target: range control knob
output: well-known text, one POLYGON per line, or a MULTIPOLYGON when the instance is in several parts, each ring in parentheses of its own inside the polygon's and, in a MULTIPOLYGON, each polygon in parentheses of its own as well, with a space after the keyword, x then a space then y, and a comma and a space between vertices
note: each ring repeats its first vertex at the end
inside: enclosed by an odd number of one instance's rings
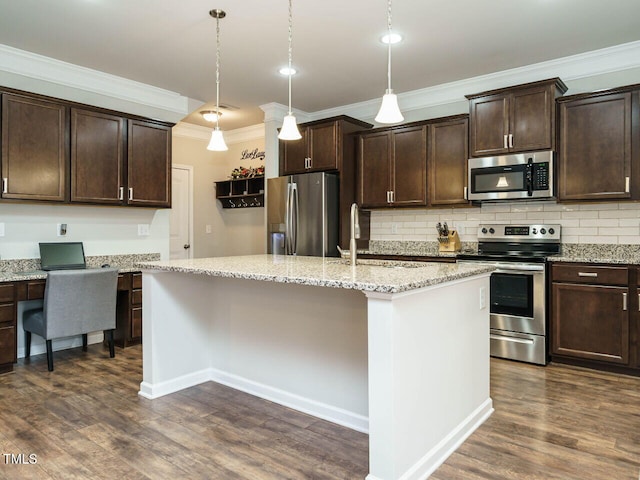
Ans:
POLYGON ((538 233, 536 228, 534 228, 533 227, 532 232, 534 235, 538 233))
POLYGON ((550 235, 553 235, 555 232, 556 231, 552 228, 548 228, 550 229, 548 231, 550 235))
POLYGON ((546 229, 542 228, 541 227, 540 232, 542 235, 546 234, 546 229))
POLYGON ((487 232, 487 229, 486 228, 482 228, 481 232, 484 234, 488 233, 487 232))
POLYGON ((490 234, 494 234, 495 232, 494 228, 490 228, 489 231, 490 234))

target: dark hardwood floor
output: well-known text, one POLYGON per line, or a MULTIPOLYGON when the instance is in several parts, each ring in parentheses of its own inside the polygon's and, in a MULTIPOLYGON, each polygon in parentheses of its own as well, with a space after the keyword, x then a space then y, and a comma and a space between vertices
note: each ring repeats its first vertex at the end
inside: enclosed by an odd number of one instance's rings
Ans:
MULTIPOLYGON (((87 354, 78 349, 55 353, 55 372, 48 373, 44 354, 18 363, 14 372, 0 377, 0 479, 254 479, 364 479, 368 470, 367 436, 210 382, 152 401, 137 396, 141 375, 141 347, 118 349, 113 360, 101 345, 91 345, 87 354), (37 463, 29 464, 31 454, 36 454, 37 463)), ((640 379, 558 365, 544 368, 492 358, 491 392, 496 412, 430 477, 437 480, 510 479, 625 479, 640 479, 640 379)))

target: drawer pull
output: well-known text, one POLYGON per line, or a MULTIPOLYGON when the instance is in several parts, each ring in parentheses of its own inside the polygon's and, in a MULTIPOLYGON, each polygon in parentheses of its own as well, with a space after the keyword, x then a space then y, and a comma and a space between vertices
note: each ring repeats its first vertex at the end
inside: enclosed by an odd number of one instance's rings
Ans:
POLYGON ((628 304, 627 299, 628 295, 627 293, 623 293, 623 311, 627 311, 628 307, 628 304))
POLYGON ((597 278, 598 274, 594 272, 578 272, 578 276, 580 277, 584 277, 597 278))

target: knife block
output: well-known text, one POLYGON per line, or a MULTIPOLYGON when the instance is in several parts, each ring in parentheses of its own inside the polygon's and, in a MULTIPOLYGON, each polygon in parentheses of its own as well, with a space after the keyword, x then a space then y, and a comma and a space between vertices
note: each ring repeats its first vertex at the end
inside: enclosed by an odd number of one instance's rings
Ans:
POLYGON ((455 230, 451 230, 447 236, 442 236, 438 237, 439 247, 439 252, 458 252, 461 248, 461 244, 459 236, 455 230))

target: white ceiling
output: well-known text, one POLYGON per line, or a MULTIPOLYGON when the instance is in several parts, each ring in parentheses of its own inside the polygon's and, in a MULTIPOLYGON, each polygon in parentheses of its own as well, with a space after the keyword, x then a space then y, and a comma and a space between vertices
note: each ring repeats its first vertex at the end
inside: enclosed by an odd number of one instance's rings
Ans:
MULTIPOLYGON (((233 107, 221 118, 220 127, 229 130, 262 122, 264 116, 258 105, 274 102, 287 104, 287 80, 276 72, 287 60, 288 0, 0 0, 0 44, 6 45, 166 89, 194 99, 215 103, 215 21, 207 13, 214 8, 224 9, 228 16, 221 21, 221 103, 233 107)), ((393 5, 393 27, 406 39, 393 49, 393 89, 400 93, 639 40, 640 0, 396 0, 393 5)), ((378 40, 386 28, 386 0, 293 0, 293 62, 300 72, 293 80, 293 104, 296 109, 312 112, 380 97, 386 87, 386 47, 378 40)), ((208 125, 193 114, 187 121, 208 125)))

